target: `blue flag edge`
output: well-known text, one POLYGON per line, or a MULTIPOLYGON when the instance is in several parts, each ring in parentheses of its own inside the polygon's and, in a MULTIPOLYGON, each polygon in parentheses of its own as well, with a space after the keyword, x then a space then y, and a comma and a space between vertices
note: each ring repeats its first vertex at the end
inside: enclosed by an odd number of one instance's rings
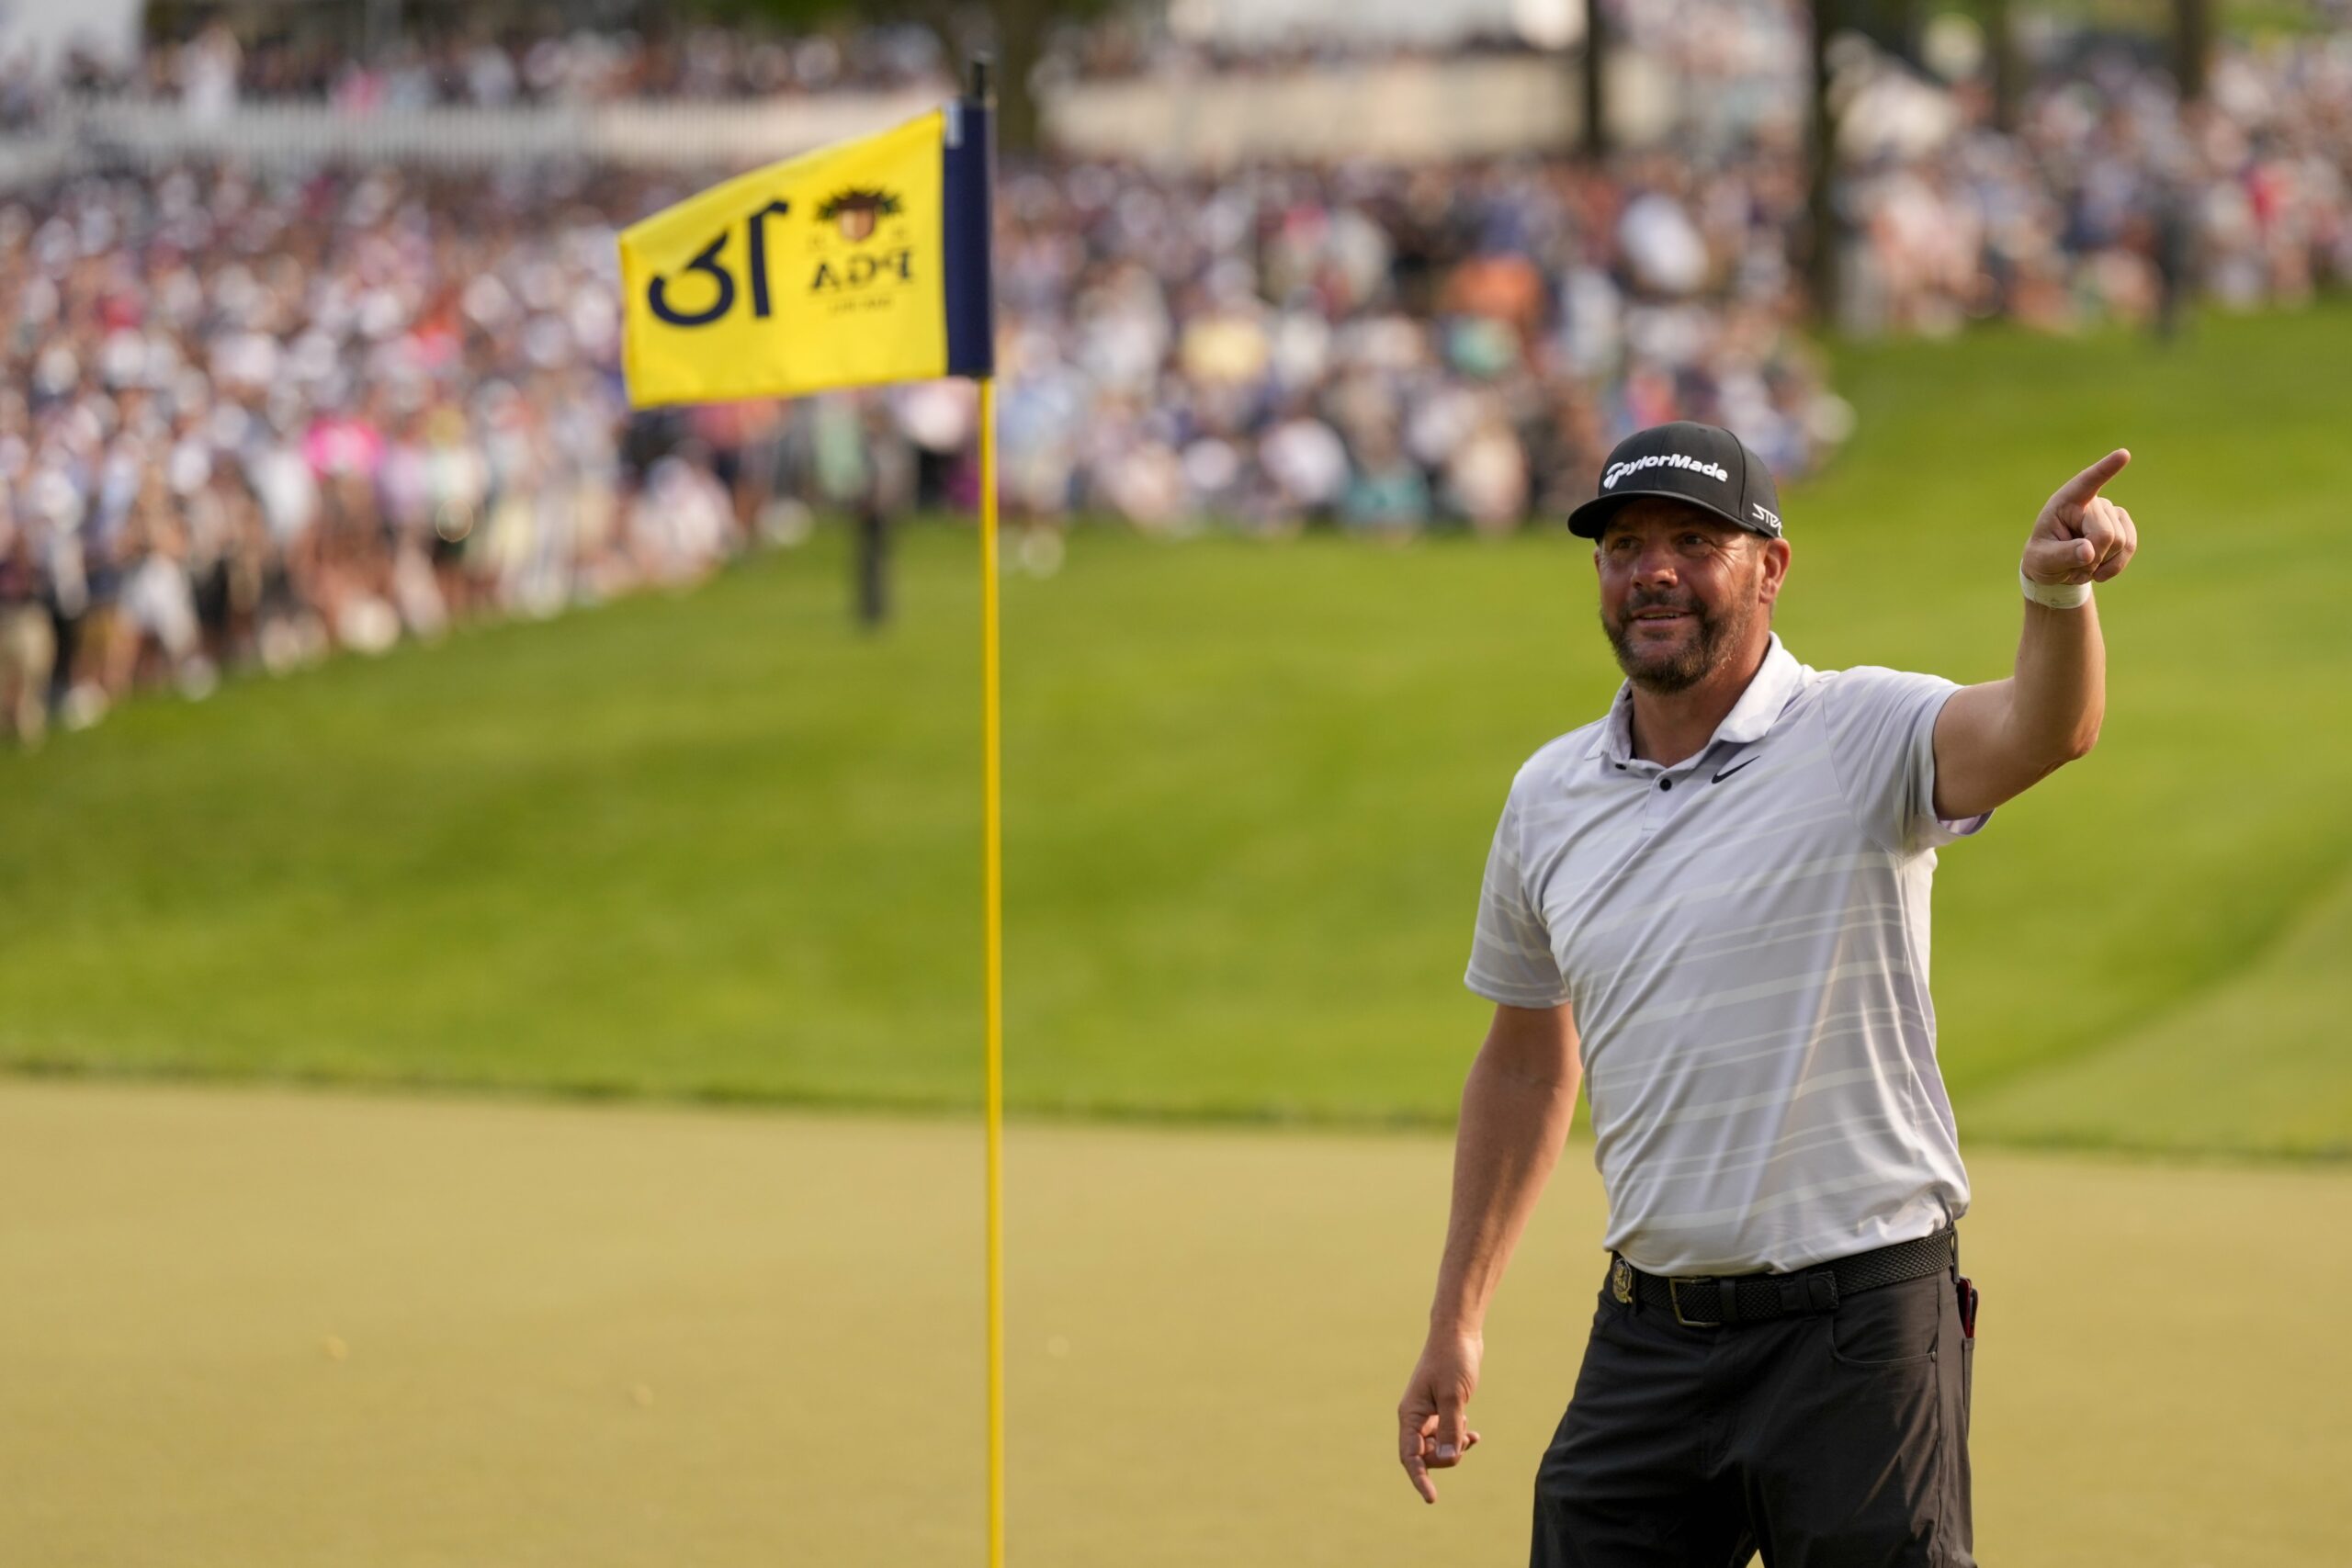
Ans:
POLYGON ((991 243, 992 222, 992 112, 985 102, 964 96, 946 105, 943 179, 944 299, 947 349, 946 375, 977 378, 993 375, 994 326, 991 243))

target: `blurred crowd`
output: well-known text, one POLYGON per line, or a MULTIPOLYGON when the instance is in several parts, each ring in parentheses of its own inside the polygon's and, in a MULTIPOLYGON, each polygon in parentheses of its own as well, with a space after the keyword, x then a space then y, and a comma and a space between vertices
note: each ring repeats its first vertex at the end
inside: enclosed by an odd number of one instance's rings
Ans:
POLYGON ((1983 93, 1962 92, 1963 129, 1929 152, 1874 157, 1847 170, 1840 198, 1854 241, 1845 307, 1850 327, 1943 333, 1970 318, 2001 316, 2055 330, 2091 321, 2152 321, 2197 294, 2236 307, 2301 304, 2322 287, 2352 279, 2352 33, 2220 51, 2203 102, 2183 107, 2168 71, 2120 52, 2092 56, 2066 76, 2043 79, 2026 95, 2014 135, 1994 131, 1983 93))
POLYGON ((1588 488, 1609 445, 1632 428, 1679 416, 1732 424, 1784 473, 1804 473, 1849 423, 1795 332, 1802 297, 1788 259, 1804 193, 1792 167, 1752 160, 1707 164, 1663 153, 1623 158, 1605 169, 1555 161, 1435 169, 1260 170, 1215 179, 1145 178, 1101 165, 1013 175, 1003 190, 999 277, 1006 381, 1002 402, 1007 496, 1034 514, 1107 510, 1150 526, 1182 526, 1203 516, 1276 531, 1326 517, 1360 530, 1411 530, 1438 518, 1481 529, 1509 528, 1588 488))
POLYGON ((187 170, 162 178, 77 177, 0 206, 0 321, 7 331, 0 434, 0 706, 19 734, 38 733, 44 707, 85 724, 137 681, 167 681, 200 695, 225 663, 288 669, 339 647, 371 652, 478 612, 547 614, 639 584, 693 578, 732 547, 737 518, 715 467, 680 440, 678 453, 633 451, 613 371, 616 326, 610 222, 547 171, 522 186, 421 181, 387 172, 265 182, 228 172, 187 170))
MULTIPOLYGON (((192 165, 158 175, 69 174, 0 201, 0 734, 89 722, 142 681, 206 692, 225 666, 289 669, 338 648, 372 652, 478 615, 545 615, 646 584, 688 582, 761 538, 792 536, 815 511, 878 516, 972 499, 973 398, 961 383, 632 416, 618 378, 614 229, 694 190, 707 175, 542 167, 461 178, 383 168, 276 175, 192 165)), ((1789 129, 1762 122, 1743 139, 1702 135, 1597 162, 1532 159, 1426 169, 1350 164, 1189 175, 1098 163, 1008 164, 999 206, 1002 480, 1008 509, 1045 540, 1069 518, 1115 514, 1148 529, 1509 530, 1582 497, 1609 446, 1633 428, 1679 416, 1731 425, 1788 479, 1819 465, 1853 423, 1804 340, 1804 166, 1789 129)), ((2116 55, 2030 87, 2015 136, 1992 131, 1981 93, 1956 93, 1957 131, 1918 149, 1860 149, 1839 187, 1849 325, 1929 333, 1996 313, 2051 327, 2163 314, 2167 300, 2293 301, 2352 271, 2344 170, 2352 161, 2352 46, 2320 39, 2220 54, 2207 102, 2183 111, 2161 72, 2116 55)), ((1748 22, 1715 43, 1720 91, 1788 64, 1769 44, 1778 0, 1714 0, 1748 22)), ((631 65, 621 91, 734 90, 684 47, 631 65)), ((505 53, 534 94, 572 78, 527 66, 545 40, 505 53)), ((797 84, 825 80, 798 42, 784 50, 797 84)))
MULTIPOLYGON (((809 507, 860 513, 969 499, 972 399, 958 384, 631 418, 617 377, 613 228, 689 191, 692 176, 541 170, 503 183, 379 170, 282 177, 187 168, 162 177, 75 175, 0 205, 0 309, 8 369, 0 395, 0 702, 20 732, 51 711, 83 724, 141 679, 207 690, 224 663, 288 668, 338 646, 369 652, 477 613, 544 615, 645 583, 691 580, 759 536, 794 530, 809 507)), ((1095 164, 1008 174, 1001 263, 1003 482, 1014 514, 1042 523, 1093 512, 1177 528, 1211 515, 1264 530, 1323 520, 1392 533, 1444 522, 1492 530, 1566 502, 1623 430, 1679 414, 1731 422, 1786 472, 1803 471, 1846 421, 1795 336, 1784 237, 1796 193, 1760 170, 1698 174, 1659 155, 1611 175, 1553 164, 1431 174, 1269 172, 1197 183, 1095 164)))

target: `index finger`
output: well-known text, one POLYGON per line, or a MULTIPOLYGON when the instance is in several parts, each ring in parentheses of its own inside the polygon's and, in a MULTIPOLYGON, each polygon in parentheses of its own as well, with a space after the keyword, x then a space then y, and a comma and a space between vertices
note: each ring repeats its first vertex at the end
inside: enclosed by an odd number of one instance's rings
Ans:
POLYGON ((2128 449, 2118 448, 2089 466, 2062 486, 2052 499, 2058 503, 2083 504, 2096 497, 2101 488, 2127 465, 2131 457, 2128 449))

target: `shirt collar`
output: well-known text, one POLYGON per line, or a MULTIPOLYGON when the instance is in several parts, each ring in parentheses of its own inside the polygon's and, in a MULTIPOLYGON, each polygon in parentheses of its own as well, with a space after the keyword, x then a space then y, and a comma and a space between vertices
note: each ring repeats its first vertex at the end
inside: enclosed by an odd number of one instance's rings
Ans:
MULTIPOLYGON (((1734 706, 1698 755, 1702 756, 1716 744, 1748 744, 1764 737, 1802 685, 1803 668, 1773 632, 1764 660, 1734 706)), ((1587 755, 1621 763, 1631 761, 1632 686, 1628 681, 1621 686, 1587 755)))

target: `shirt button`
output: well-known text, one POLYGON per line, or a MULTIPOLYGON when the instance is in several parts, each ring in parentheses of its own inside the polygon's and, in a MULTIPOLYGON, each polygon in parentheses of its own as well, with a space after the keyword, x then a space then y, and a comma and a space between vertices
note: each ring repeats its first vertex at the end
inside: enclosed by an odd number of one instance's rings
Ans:
POLYGON ((1672 786, 1672 781, 1668 778, 1661 778, 1659 782, 1659 787, 1661 791, 1670 790, 1672 786))

